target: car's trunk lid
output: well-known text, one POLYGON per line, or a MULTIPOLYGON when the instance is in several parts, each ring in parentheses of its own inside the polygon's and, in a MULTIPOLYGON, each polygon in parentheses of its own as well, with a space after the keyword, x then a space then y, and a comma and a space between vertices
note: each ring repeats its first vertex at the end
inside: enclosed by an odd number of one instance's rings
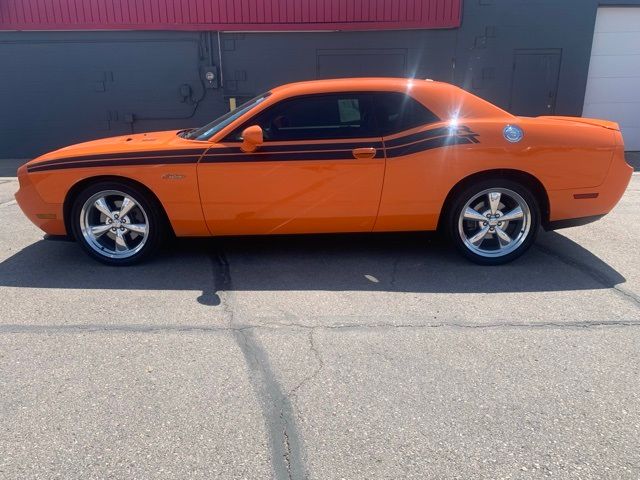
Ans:
POLYGON ((539 116, 538 119, 552 120, 556 120, 566 122, 571 122, 591 125, 598 126, 616 131, 620 130, 619 124, 615 122, 607 120, 600 119, 586 118, 581 117, 559 116, 539 116))

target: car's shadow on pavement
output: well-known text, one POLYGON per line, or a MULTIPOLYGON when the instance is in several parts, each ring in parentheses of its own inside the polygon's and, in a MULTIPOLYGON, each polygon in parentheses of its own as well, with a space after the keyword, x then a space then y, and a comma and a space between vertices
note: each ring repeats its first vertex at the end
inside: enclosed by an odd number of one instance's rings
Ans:
POLYGON ((199 300, 204 303, 212 290, 261 291, 307 290, 466 293, 521 292, 575 290, 609 288, 626 281, 623 276, 593 254, 559 233, 543 232, 531 250, 513 263, 498 267, 485 267, 472 264, 458 255, 450 245, 433 234, 324 235, 302 236, 226 238, 176 241, 160 256, 144 264, 130 267, 108 267, 89 259, 74 242, 37 241, 0 263, 0 286, 13 287, 76 289, 173 290, 191 290, 204 292, 199 300))

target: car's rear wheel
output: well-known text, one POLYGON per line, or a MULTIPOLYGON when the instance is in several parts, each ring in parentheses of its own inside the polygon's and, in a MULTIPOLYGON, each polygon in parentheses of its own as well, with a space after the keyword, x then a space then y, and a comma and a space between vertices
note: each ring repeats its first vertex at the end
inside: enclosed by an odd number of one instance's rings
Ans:
POLYGON ((454 197, 448 217, 449 236, 462 254, 472 261, 484 265, 495 265, 507 263, 522 255, 534 242, 539 228, 540 220, 540 210, 535 197, 528 188, 514 181, 504 179, 502 180, 484 180, 462 190, 454 197))
POLYGON ((157 251, 164 236, 163 218, 154 200, 141 189, 133 185, 117 182, 101 182, 89 186, 76 197, 71 213, 71 224, 75 238, 90 256, 108 265, 129 265, 140 262, 157 251))

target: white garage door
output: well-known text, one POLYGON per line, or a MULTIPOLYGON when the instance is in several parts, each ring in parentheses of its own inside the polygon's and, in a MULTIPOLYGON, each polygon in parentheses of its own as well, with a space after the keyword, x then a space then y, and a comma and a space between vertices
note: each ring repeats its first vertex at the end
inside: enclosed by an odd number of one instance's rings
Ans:
POLYGON ((598 9, 583 112, 584 117, 602 118, 618 122, 621 126, 625 141, 625 150, 640 150, 640 7, 601 7, 598 9))

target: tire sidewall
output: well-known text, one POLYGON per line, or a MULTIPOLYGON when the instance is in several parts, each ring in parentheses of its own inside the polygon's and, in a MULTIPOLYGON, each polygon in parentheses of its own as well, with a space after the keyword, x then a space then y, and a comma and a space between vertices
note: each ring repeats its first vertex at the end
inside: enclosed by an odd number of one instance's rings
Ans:
POLYGON ((454 197, 448 210, 446 227, 447 235, 461 253, 467 258, 475 263, 482 265, 501 265, 514 260, 527 251, 535 241, 539 230, 541 214, 538 202, 529 188, 518 182, 507 179, 484 179, 460 190, 454 197), (460 237, 458 229, 458 222, 462 209, 470 198, 486 189, 502 188, 514 191, 522 197, 529 207, 531 215, 531 226, 527 236, 522 244, 512 252, 502 257, 484 257, 475 253, 468 249, 460 237))
POLYGON ((148 194, 135 186, 125 182, 109 181, 95 183, 85 188, 76 198, 72 206, 70 223, 74 237, 86 253, 95 259, 107 265, 118 266, 130 265, 142 262, 158 250, 164 236, 164 222, 155 201, 149 198, 148 194), (131 196, 134 201, 140 205, 147 215, 149 233, 145 245, 135 254, 126 258, 112 258, 102 255, 90 246, 82 233, 80 224, 81 210, 86 201, 100 191, 117 190, 131 196))

